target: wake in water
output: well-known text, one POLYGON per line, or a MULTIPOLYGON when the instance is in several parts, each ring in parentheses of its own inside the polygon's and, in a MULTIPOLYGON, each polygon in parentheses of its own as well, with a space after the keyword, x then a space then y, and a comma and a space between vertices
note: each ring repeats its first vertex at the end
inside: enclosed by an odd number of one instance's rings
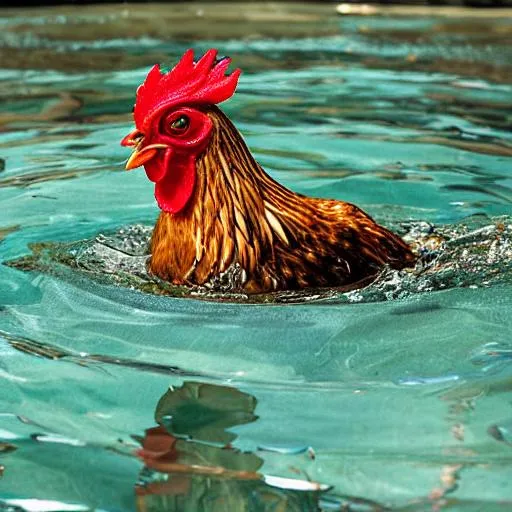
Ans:
POLYGON ((325 300, 338 303, 373 302, 402 299, 415 294, 458 287, 471 288, 485 287, 512 282, 512 218, 505 216, 492 218, 484 215, 477 215, 457 224, 436 226, 427 222, 413 221, 393 226, 413 248, 418 255, 418 261, 415 268, 400 271, 387 268, 379 274, 375 280, 360 289, 348 291, 335 288, 310 289, 299 291, 247 295, 236 290, 240 268, 233 267, 207 286, 197 287, 176 286, 150 275, 147 270, 148 248, 152 228, 144 225, 132 225, 110 233, 101 233, 93 239, 67 243, 49 242, 32 244, 32 255, 8 262, 9 266, 23 270, 48 273, 72 282, 84 276, 101 283, 138 290, 145 293, 212 300, 249 303, 286 303, 325 300))

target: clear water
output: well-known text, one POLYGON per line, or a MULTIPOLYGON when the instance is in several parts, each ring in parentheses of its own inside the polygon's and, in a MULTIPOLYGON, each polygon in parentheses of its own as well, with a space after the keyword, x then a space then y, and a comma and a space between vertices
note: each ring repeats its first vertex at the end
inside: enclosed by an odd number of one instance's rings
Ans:
MULTIPOLYGON (((509 510, 512 506, 512 292, 510 285, 451 289, 383 303, 343 305, 313 304, 270 306, 219 303, 146 295, 127 289, 102 286, 84 278, 71 282, 0 266, 0 510, 237 510, 337 510, 344 505, 350 510, 509 510), (146 431, 160 423, 166 431, 146 431)), ((243 22, 232 21, 234 10, 216 15, 163 8, 5 11, 2 18, 0 88, 0 155, 6 166, 0 173, 0 250, 2 262, 27 254, 30 242, 76 240, 127 224, 154 222, 157 213, 151 185, 143 172, 122 172, 126 151, 118 142, 130 128, 134 90, 156 60, 172 64, 189 45, 201 51, 214 45, 245 69, 237 95, 223 107, 243 133, 258 160, 277 179, 300 193, 354 201, 385 224, 410 219, 451 224, 476 214, 512 215, 511 142, 510 19, 496 11, 496 17, 338 17, 327 7, 276 7, 278 13, 263 11, 243 22), (181 20, 168 29, 172 15, 181 20)))

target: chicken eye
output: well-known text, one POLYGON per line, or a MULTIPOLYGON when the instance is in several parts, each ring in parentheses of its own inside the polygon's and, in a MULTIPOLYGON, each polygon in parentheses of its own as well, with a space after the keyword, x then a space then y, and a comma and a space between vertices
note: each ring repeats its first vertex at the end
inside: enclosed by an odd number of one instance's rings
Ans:
POLYGON ((170 126, 171 130, 178 133, 182 133, 188 128, 190 123, 190 119, 186 116, 182 115, 170 123, 170 126))

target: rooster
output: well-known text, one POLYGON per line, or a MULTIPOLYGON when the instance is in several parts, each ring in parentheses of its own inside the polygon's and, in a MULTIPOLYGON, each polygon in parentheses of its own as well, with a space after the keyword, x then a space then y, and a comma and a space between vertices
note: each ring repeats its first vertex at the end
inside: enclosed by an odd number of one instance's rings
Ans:
POLYGON ((380 225, 355 205, 336 200, 311 198, 292 192, 271 178, 255 160, 237 129, 216 105, 233 96, 241 72, 239 68, 227 75, 230 58, 217 59, 217 50, 211 48, 196 62, 192 50, 188 50, 172 70, 164 74, 156 64, 137 91, 133 114, 136 128, 120 142, 134 150, 126 164, 127 171, 143 165, 149 179, 155 183, 155 196, 161 211, 152 235, 150 246, 149 272, 172 284, 195 286, 209 284, 236 269, 236 288, 247 293, 256 293, 318 287, 356 288, 371 281, 385 264, 398 269, 414 264, 415 257, 406 243, 399 237, 380 225))

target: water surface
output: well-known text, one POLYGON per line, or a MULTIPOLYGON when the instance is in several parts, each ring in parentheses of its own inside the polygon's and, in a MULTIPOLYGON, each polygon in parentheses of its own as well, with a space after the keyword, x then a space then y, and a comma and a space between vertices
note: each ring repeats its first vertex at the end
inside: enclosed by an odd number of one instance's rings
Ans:
MULTIPOLYGON (((246 305, 153 296, 76 277, 74 282, 0 265, 0 509, 16 505, 26 510, 270 510, 279 505, 288 510, 335 510, 344 504, 352 510, 509 510, 512 505, 512 364, 512 292, 510 284, 449 289, 386 302, 354 304, 246 305)), ((134 223, 152 224, 157 214, 152 185, 142 172, 122 173, 126 152, 118 142, 130 129, 134 91, 154 62, 172 65, 190 45, 200 52, 214 45, 244 69, 237 95, 223 107, 244 135, 256 158, 275 178, 298 192, 355 202, 386 225, 418 219, 440 225, 464 222, 471 216, 512 215, 510 104, 511 22, 506 16, 434 15, 339 17, 331 7, 277 6, 271 9, 214 10, 210 7, 72 8, 2 12, 0 85, 0 254, 3 262, 28 254, 30 242, 77 240, 134 223)))

